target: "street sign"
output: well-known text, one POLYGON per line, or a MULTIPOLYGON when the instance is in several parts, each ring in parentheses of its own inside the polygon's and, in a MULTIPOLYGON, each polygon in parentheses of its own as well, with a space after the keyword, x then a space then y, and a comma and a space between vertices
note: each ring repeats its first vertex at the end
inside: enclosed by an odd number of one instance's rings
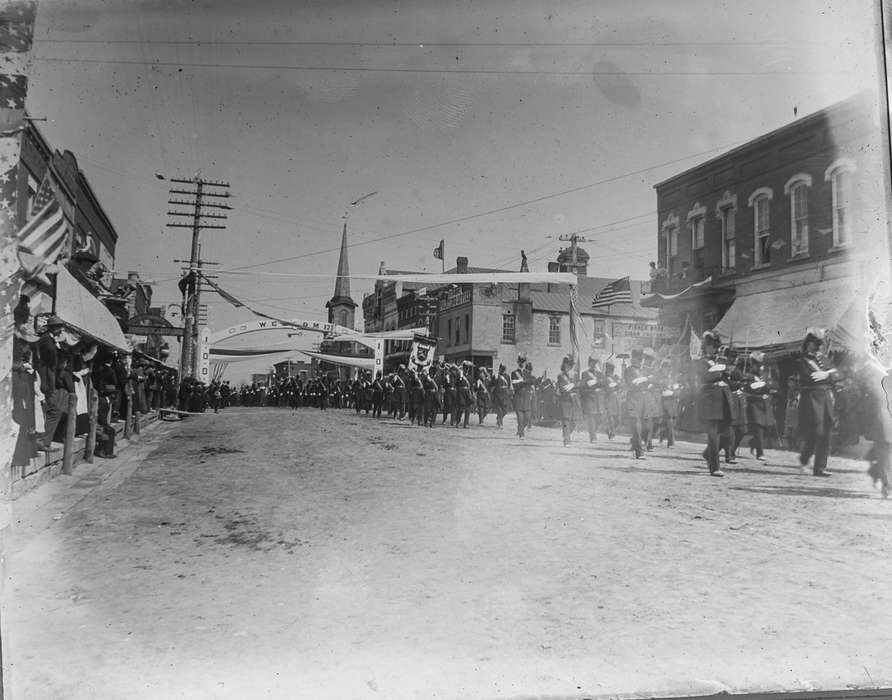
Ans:
POLYGON ((146 326, 134 326, 128 328, 128 333, 134 335, 159 335, 181 337, 184 335, 184 328, 171 326, 160 325, 146 326))

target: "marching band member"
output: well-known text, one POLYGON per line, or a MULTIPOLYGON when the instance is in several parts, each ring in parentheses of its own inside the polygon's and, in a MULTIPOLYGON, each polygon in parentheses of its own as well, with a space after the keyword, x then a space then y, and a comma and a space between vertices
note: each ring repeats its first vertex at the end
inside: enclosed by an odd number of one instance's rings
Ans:
POLYGON ((480 367, 477 372, 478 376, 475 385, 476 402, 479 424, 482 425, 488 410, 490 402, 489 386, 489 377, 485 367, 480 367))
POLYGON ((653 437, 662 414, 658 388, 653 380, 655 372, 654 362, 656 355, 653 349, 645 346, 642 350, 643 357, 642 362, 642 372, 649 377, 650 381, 646 382, 642 393, 643 401, 641 441, 647 451, 653 451, 653 437))
POLYGON ((619 423, 621 410, 619 398, 620 382, 618 378, 615 374, 615 366, 611 361, 605 362, 603 379, 604 403, 604 414, 606 421, 607 436, 609 440, 613 440, 615 436, 617 426, 619 423))
POLYGON ((814 455, 813 475, 820 477, 832 476, 827 466, 834 415, 834 400, 832 389, 837 379, 837 370, 831 367, 827 357, 819 351, 825 337, 825 330, 817 328, 809 328, 804 339, 798 370, 800 392, 799 415, 799 430, 804 442, 799 458, 803 470, 814 455))
POLYGON ((711 475, 717 477, 723 477, 719 462, 719 435, 727 430, 733 415, 732 401, 734 401, 729 388, 727 378, 728 367, 718 356, 718 337, 711 331, 705 331, 702 341, 702 358, 700 362, 700 371, 699 414, 706 428, 707 444, 703 453, 711 475))
POLYGON ((575 429, 574 416, 574 405, 573 396, 578 390, 576 384, 568 373, 574 366, 573 357, 565 356, 562 360, 556 386, 560 404, 563 441, 565 447, 570 445, 572 433, 575 429))
POLYGON ((504 364, 499 364, 498 373, 493 381, 492 396, 496 414, 497 428, 501 429, 503 426, 503 420, 510 407, 511 381, 504 364))
POLYGON ((679 394, 682 387, 675 380, 674 374, 667 372, 662 381, 658 383, 660 390, 660 401, 662 416, 662 424, 659 439, 661 444, 665 436, 667 449, 675 446, 675 426, 679 411, 679 394))
POLYGON ((517 357, 517 367, 511 374, 510 378, 514 393, 514 404, 517 420, 517 434, 520 439, 524 438, 526 428, 529 424, 532 399, 532 389, 533 381, 530 373, 526 368, 526 356, 522 354, 517 357))
POLYGON ((646 385, 651 379, 644 374, 641 366, 643 358, 643 350, 635 348, 631 353, 631 364, 626 369, 624 379, 627 391, 626 406, 627 417, 631 434, 630 439, 631 449, 636 459, 644 459, 644 448, 641 437, 645 408, 644 394, 646 390, 646 385))
POLYGON ((591 356, 588 360, 588 368, 581 373, 579 391, 582 410, 589 434, 590 442, 595 442, 597 438, 596 434, 599 420, 603 410, 603 376, 599 369, 600 363, 598 358, 591 356))
POLYGON ((749 367, 745 380, 744 390, 747 396, 746 409, 746 417, 749 431, 751 435, 750 450, 755 456, 758 461, 765 461, 764 452, 764 428, 774 425, 774 415, 772 403, 772 395, 776 392, 764 375, 764 364, 765 356, 763 352, 755 351, 749 355, 749 367))

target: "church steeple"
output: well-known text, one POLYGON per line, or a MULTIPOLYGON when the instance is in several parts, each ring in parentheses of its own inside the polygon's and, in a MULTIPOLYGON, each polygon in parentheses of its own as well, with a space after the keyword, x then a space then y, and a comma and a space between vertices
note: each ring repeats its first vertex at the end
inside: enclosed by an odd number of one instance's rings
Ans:
POLYGON ((329 322, 335 323, 352 328, 354 319, 354 311, 357 305, 351 297, 350 292, 349 267, 347 253, 347 232, 345 223, 343 229, 337 273, 333 297, 325 304, 328 309, 329 322))

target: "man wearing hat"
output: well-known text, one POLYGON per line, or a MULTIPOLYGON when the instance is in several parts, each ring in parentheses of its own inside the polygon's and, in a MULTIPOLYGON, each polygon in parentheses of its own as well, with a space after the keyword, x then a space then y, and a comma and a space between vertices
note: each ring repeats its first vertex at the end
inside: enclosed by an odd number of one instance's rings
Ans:
POLYGON ((575 428, 574 421, 574 406, 573 395, 578 392, 576 385, 569 373, 574 364, 573 358, 568 355, 563 358, 558 376, 556 385, 560 406, 563 441, 565 447, 570 445, 572 434, 575 428))
POLYGON ((615 364, 608 359, 605 363, 604 368, 604 373, 602 379, 604 416, 606 421, 606 427, 608 439, 612 441, 615 436, 617 426, 619 423, 621 414, 619 396, 620 384, 619 379, 615 373, 615 364))
POLYGON ((772 401, 772 395, 776 392, 770 384, 764 374, 765 354, 760 351, 755 351, 749 355, 749 365, 744 380, 744 390, 747 397, 746 410, 746 417, 749 433, 751 434, 750 451, 755 454, 757 461, 765 461, 764 452, 764 432, 766 427, 773 426, 775 422, 772 401))
POLYGON ((600 360, 592 355, 588 360, 588 368, 582 372, 580 379, 580 395, 582 412, 585 419, 589 435, 590 442, 595 442, 597 438, 596 433, 599 420, 603 410, 603 396, 602 375, 600 371, 600 360))
POLYGON ((642 370, 643 350, 636 348, 631 351, 631 365, 626 368, 624 379, 627 391, 626 404, 626 413, 631 435, 630 437, 631 449, 636 459, 644 459, 644 446, 641 439, 642 422, 645 415, 645 408, 644 395, 649 378, 642 370))
POLYGON ((804 443, 799 458, 803 469, 814 455, 813 475, 821 477, 826 477, 832 475, 827 466, 834 415, 833 385, 837 380, 837 370, 831 367, 826 357, 820 350, 826 334, 823 329, 809 328, 803 341, 802 352, 798 367, 798 374, 800 390, 799 417, 798 427, 804 443))
POLYGON ((37 341, 37 370, 41 391, 44 396, 43 408, 44 412, 44 433, 37 441, 37 450, 48 451, 52 440, 63 414, 67 411, 68 393, 64 388, 58 386, 58 374, 60 363, 60 349, 64 332, 64 324, 58 316, 51 315, 45 325, 45 331, 37 341))
POLYGON ((529 372, 525 370, 527 360, 525 354, 520 354, 517 359, 517 367, 511 374, 511 382, 514 393, 514 404, 517 420, 517 433, 519 438, 524 439, 525 430, 530 420, 530 415, 532 400, 532 379, 529 372))
POLYGON ((656 353, 651 347, 642 348, 642 373, 650 378, 645 384, 642 394, 643 403, 641 437, 642 443, 647 451, 653 451, 653 438, 658 428, 662 413, 659 389, 654 380, 656 371, 656 353))
POLYGON ((724 477, 719 461, 719 445, 720 435, 728 430, 736 408, 736 403, 729 389, 727 358, 718 356, 718 337, 711 331, 705 331, 701 344, 702 356, 700 363, 700 388, 698 406, 699 414, 707 432, 707 444, 703 454, 711 475, 718 477, 724 477))

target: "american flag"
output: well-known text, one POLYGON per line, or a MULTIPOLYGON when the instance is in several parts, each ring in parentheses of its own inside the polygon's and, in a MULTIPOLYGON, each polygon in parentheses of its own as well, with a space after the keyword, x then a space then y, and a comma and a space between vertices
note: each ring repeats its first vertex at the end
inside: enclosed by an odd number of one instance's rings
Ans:
POLYGON ((597 293, 592 302, 592 309, 607 307, 614 304, 621 303, 632 303, 632 298, 630 282, 630 277, 626 277, 611 282, 597 293))
POLYGON ((63 211, 55 196, 50 172, 48 171, 35 197, 30 214, 30 220, 18 233, 18 256, 26 278, 39 278, 43 276, 48 266, 55 263, 64 249, 67 237, 68 228, 63 211))

